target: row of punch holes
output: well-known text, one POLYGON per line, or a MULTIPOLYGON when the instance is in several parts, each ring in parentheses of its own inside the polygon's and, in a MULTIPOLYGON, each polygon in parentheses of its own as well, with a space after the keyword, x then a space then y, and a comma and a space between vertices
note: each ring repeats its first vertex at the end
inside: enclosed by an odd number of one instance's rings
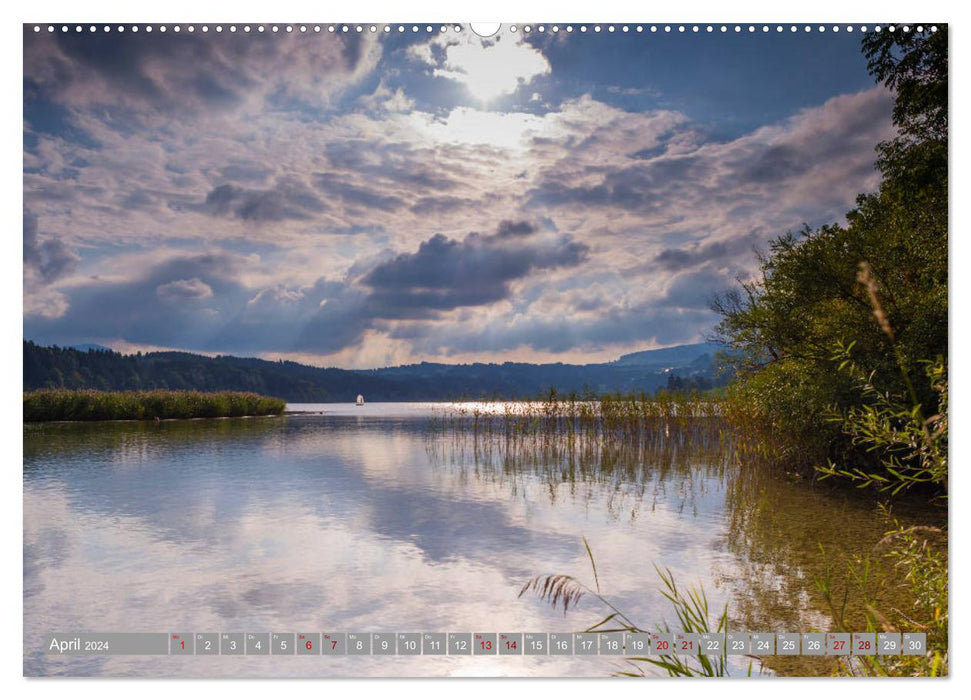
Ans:
MULTIPOLYGON (((896 31, 924 33, 925 28, 922 24, 912 27, 908 25, 868 26, 787 25, 568 25, 525 25, 519 26, 512 24, 506 28, 511 33, 521 32, 528 34, 533 32, 600 33, 631 33, 673 33, 726 33, 730 32, 741 33, 799 32, 839 32, 896 31)), ((463 31, 462 25, 322 25, 318 24, 280 25, 198 25, 104 25, 99 28, 104 32, 161 32, 207 32, 278 33, 320 33, 325 31, 329 33, 405 33, 463 31)), ((48 33, 85 32, 85 25, 45 25, 48 33)), ((98 25, 87 25, 87 32, 94 33, 99 31, 98 25)), ((45 29, 43 25, 34 25, 33 32, 38 33, 45 29)), ((934 32, 938 31, 938 26, 930 26, 929 31, 934 32)))

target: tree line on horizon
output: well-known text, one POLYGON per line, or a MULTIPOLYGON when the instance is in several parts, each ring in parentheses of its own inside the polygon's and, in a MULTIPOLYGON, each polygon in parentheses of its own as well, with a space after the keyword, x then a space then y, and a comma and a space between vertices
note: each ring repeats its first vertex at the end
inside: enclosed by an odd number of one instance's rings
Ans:
POLYGON ((224 356, 210 357, 183 352, 162 352, 123 354, 107 349, 79 349, 40 345, 24 340, 23 391, 42 389, 92 389, 106 391, 139 391, 159 389, 187 391, 241 391, 281 397, 293 403, 353 402, 359 393, 369 401, 385 401, 538 398, 553 388, 565 394, 573 391, 586 394, 705 391, 724 384, 728 379, 714 376, 713 358, 705 353, 673 371, 663 371, 654 366, 611 363, 582 365, 513 363, 452 365, 427 363, 371 370, 352 370, 314 367, 293 362, 224 356))

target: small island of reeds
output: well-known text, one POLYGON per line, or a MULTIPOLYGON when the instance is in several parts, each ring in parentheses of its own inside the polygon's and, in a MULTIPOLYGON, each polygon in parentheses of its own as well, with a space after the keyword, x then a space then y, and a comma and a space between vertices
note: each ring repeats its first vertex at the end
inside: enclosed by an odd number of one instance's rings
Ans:
POLYGON ((210 418, 281 415, 287 406, 283 399, 264 396, 255 393, 226 391, 214 392, 160 390, 136 391, 115 391, 42 389, 23 393, 23 418, 25 422, 62 421, 135 420, 210 418))

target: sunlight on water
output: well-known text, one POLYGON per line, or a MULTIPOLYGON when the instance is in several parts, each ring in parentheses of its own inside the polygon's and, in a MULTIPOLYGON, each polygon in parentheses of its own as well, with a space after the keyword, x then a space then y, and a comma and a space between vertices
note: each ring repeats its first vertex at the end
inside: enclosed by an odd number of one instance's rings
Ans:
POLYGON ((761 632, 825 626, 824 611, 812 592, 811 572, 820 565, 818 543, 832 549, 872 546, 873 510, 798 483, 741 477, 712 442, 689 430, 642 443, 636 451, 587 447, 581 450, 436 431, 432 420, 454 404, 296 405, 302 413, 281 418, 165 422, 25 425, 24 432, 24 646, 26 674, 205 676, 234 675, 607 675, 620 663, 607 657, 387 658, 120 657, 81 659, 46 657, 39 648, 42 634, 55 631, 493 631, 578 631, 601 619, 604 610, 587 598, 568 615, 518 591, 534 574, 565 573, 593 581, 581 535, 591 543, 605 595, 645 628, 674 615, 660 593, 655 564, 670 567, 680 583, 703 585, 715 610, 730 602, 734 628, 761 632))

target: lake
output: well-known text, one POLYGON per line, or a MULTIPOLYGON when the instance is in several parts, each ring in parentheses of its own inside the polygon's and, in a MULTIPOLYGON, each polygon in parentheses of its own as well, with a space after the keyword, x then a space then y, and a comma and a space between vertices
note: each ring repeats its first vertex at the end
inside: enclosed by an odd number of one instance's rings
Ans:
MULTIPOLYGON (((24 425, 24 671, 26 675, 123 676, 437 676, 454 675, 605 676, 625 665, 618 657, 134 657, 71 658, 46 656, 40 647, 43 634, 62 631, 227 632, 569 632, 582 630, 604 617, 605 609, 589 594, 567 613, 520 589, 535 575, 565 573, 595 585, 583 537, 592 547, 602 594, 645 629, 675 617, 654 566, 669 567, 680 586, 703 586, 714 611, 728 603, 732 630, 805 631, 831 627, 826 609, 813 581, 829 564, 842 577, 848 565, 870 554, 876 601, 890 602, 903 594, 872 550, 887 527, 870 502, 810 482, 739 468, 724 451, 680 433, 663 439, 635 459, 626 454, 568 454, 544 448, 505 451, 493 440, 479 441, 428 428, 448 404, 370 404, 363 406, 290 405, 301 413, 282 417, 191 421, 30 424, 24 425)), ((828 661, 802 658, 769 662, 777 673, 826 673, 828 661)))

